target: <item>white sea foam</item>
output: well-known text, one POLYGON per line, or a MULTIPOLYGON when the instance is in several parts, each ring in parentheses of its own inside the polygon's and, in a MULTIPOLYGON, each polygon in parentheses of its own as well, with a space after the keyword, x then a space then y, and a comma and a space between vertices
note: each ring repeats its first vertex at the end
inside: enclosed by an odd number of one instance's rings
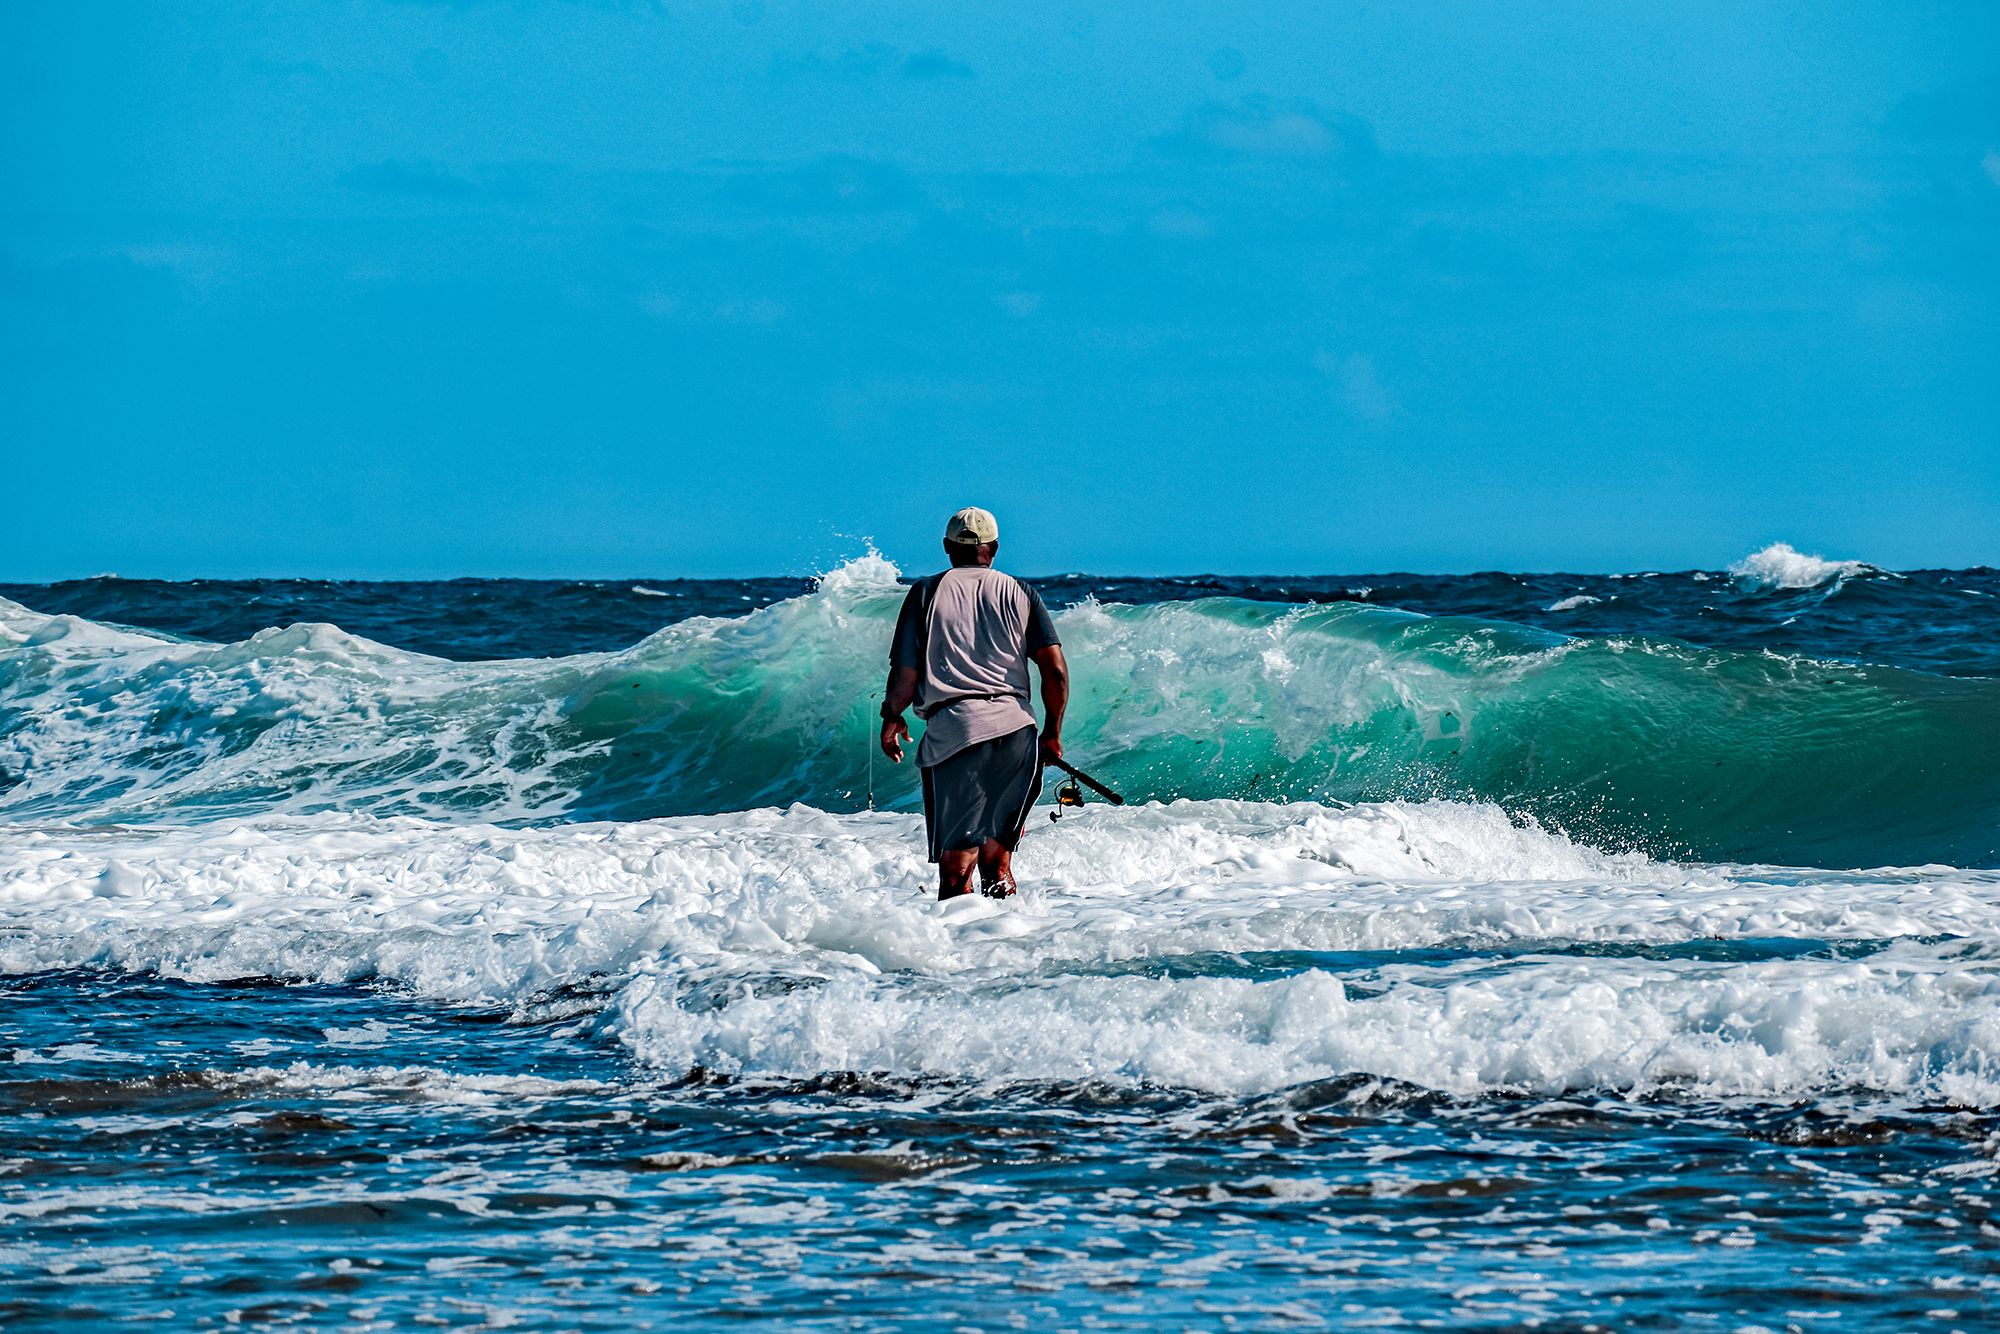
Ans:
POLYGON ((157 830, 17 831, 0 852, 0 970, 100 965, 206 980, 245 976, 392 980, 425 997, 527 1006, 557 987, 597 993, 608 1029, 647 1063, 786 1076, 855 1069, 966 1080, 1103 1078, 1244 1093, 1355 1071, 1454 1090, 1678 1087, 1779 1097, 1858 1085, 1988 1105, 2000 1100, 2000 874, 1935 868, 1862 874, 1686 867, 1600 853, 1482 806, 1185 802, 1088 811, 1033 831, 1017 863, 1031 888, 1013 902, 933 902, 914 816, 834 815, 802 807, 647 822, 515 829, 345 817, 157 830), (1708 940, 1894 941, 1867 957, 1633 957, 1631 948, 1708 940))
POLYGON ((897 588, 901 576, 898 568, 871 545, 864 555, 850 559, 818 577, 815 583, 816 590, 821 593, 840 594, 859 592, 877 592, 897 588))
POLYGON ((5 598, 0 598, 0 643, 16 647, 58 645, 67 650, 113 652, 164 647, 177 642, 168 636, 96 622, 75 615, 39 613, 5 598))
POLYGON ((1563 612, 1601 603, 1603 599, 1593 595, 1579 594, 1561 599, 1549 605, 1546 610, 1550 612, 1563 612))
POLYGON ((1546 934, 1553 922, 1472 887, 1519 881, 1615 885, 1683 874, 1637 857, 1608 857, 1553 833, 1516 827, 1494 807, 1396 804, 1353 808, 1219 801, 1098 809, 1034 831, 1020 865, 1036 886, 1021 905, 931 903, 917 817, 891 813, 834 815, 803 807, 634 823, 518 829, 331 817, 139 832, 27 832, 0 855, 0 968, 10 971, 99 962, 207 980, 239 976, 388 977, 440 996, 510 1002, 583 977, 615 975, 660 953, 711 963, 784 961, 859 971, 1021 971, 1047 959, 1098 959, 1215 949, 1382 948, 1546 934), (1400 908, 1401 887, 1431 880, 1447 886, 1444 898, 1400 908))
POLYGON ((1447 967, 1393 969, 1357 993, 1321 969, 1272 979, 1062 976, 1028 987, 883 987, 849 976, 812 986, 746 994, 726 1006, 688 1005, 685 989, 671 981, 639 978, 620 997, 620 1019, 637 1054, 659 1065, 801 1075, 837 1068, 987 1081, 1092 1079, 1152 1083, 1241 1095, 1359 1072, 1457 1093, 1607 1089, 1643 1094, 1666 1087, 1712 1096, 1784 1097, 1836 1089, 1880 1089, 1988 1106, 2000 1093, 2000 969, 1967 970, 1929 948, 1910 946, 1886 961, 1734 963, 1554 958, 1503 970, 1482 958, 1447 967))
POLYGON ((1753 553, 1731 567, 1730 573, 1738 580, 1750 586, 1777 589, 1806 589, 1877 571, 1877 567, 1858 560, 1827 560, 1818 556, 1801 553, 1786 543, 1779 542, 1753 553))

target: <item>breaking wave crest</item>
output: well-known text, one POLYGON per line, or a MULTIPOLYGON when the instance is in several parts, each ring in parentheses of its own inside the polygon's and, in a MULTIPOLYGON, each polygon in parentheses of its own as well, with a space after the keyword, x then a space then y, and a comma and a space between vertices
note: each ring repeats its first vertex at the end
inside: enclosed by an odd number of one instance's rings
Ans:
POLYGON ((1749 587, 1777 590, 1799 590, 1833 585, 1858 576, 1888 574, 1880 568, 1859 560, 1831 560, 1799 552, 1788 543, 1778 542, 1751 554, 1730 568, 1731 576, 1749 587))
MULTIPOLYGON (((1138 607, 1081 603, 1057 618, 1077 675, 1067 742, 1076 757, 1137 799, 1450 800, 1492 803, 1595 844, 1672 855, 1819 865, 1990 864, 2000 855, 2000 684, 1627 637, 1575 639, 1516 625, 1341 604, 1295 608, 1215 598, 1138 607)), ((318 623, 270 629, 233 644, 188 641, 0 604, 0 811, 7 819, 97 823, 336 811, 478 820, 630 819, 789 805, 847 808, 915 806, 914 773, 871 758, 874 706, 900 592, 893 567, 875 556, 838 569, 814 592, 741 616, 683 620, 620 652, 462 664, 399 650, 318 623)))

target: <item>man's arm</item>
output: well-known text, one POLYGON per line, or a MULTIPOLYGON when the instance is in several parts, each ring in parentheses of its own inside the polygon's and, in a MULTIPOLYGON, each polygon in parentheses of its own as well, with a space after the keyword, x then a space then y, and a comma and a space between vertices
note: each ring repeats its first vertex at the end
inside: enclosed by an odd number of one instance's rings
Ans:
POLYGON ((899 763, 904 754, 902 744, 910 739, 910 733, 902 715, 914 701, 920 680, 920 673, 916 668, 892 664, 886 685, 885 698, 881 711, 883 720, 880 742, 884 754, 893 761, 899 763))
POLYGON ((910 732, 901 715, 914 701, 920 687, 924 645, 925 583, 918 583, 906 593, 892 640, 889 671, 881 713, 883 724, 880 737, 881 750, 889 758, 898 764, 903 756, 903 743, 910 739, 910 732))
POLYGON ((1039 672, 1045 719, 1040 740, 1041 756, 1046 759, 1062 757, 1061 729, 1069 693, 1069 678, 1065 659, 1061 645, 1052 643, 1035 651, 1032 656, 1039 672))

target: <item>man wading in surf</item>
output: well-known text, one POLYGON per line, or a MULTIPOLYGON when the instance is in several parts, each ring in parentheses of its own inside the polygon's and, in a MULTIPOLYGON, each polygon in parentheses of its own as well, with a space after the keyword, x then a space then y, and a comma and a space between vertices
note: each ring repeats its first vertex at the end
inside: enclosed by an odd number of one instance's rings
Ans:
POLYGON ((969 893, 976 865, 984 895, 1001 899, 1016 892, 1010 860, 1041 787, 1043 761, 1062 758, 1061 726, 1068 693, 1067 665, 1051 619, 1038 595, 1022 582, 991 567, 998 545, 997 523, 989 511, 968 507, 952 515, 945 528, 944 549, 952 568, 917 583, 907 595, 894 635, 880 741, 884 754, 899 763, 910 734, 902 713, 914 702, 927 727, 918 747, 930 860, 940 866, 940 900, 969 893), (1038 668, 1046 724, 1039 738, 1029 706, 1029 660, 1038 668))

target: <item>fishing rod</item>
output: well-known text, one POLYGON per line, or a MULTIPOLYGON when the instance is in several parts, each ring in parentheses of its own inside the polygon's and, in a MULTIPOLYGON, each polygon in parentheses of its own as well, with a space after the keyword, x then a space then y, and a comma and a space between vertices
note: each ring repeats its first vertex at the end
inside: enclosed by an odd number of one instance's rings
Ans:
POLYGON ((1125 798, 1096 779, 1060 758, 1044 756, 1044 763, 1056 767, 1068 775, 1070 779, 1059 786, 1056 795, 1058 809, 1051 813, 1051 820, 1059 820, 1063 807, 1082 807, 1084 798, 1078 784, 1088 787, 1114 805, 1124 805, 1125 798))

